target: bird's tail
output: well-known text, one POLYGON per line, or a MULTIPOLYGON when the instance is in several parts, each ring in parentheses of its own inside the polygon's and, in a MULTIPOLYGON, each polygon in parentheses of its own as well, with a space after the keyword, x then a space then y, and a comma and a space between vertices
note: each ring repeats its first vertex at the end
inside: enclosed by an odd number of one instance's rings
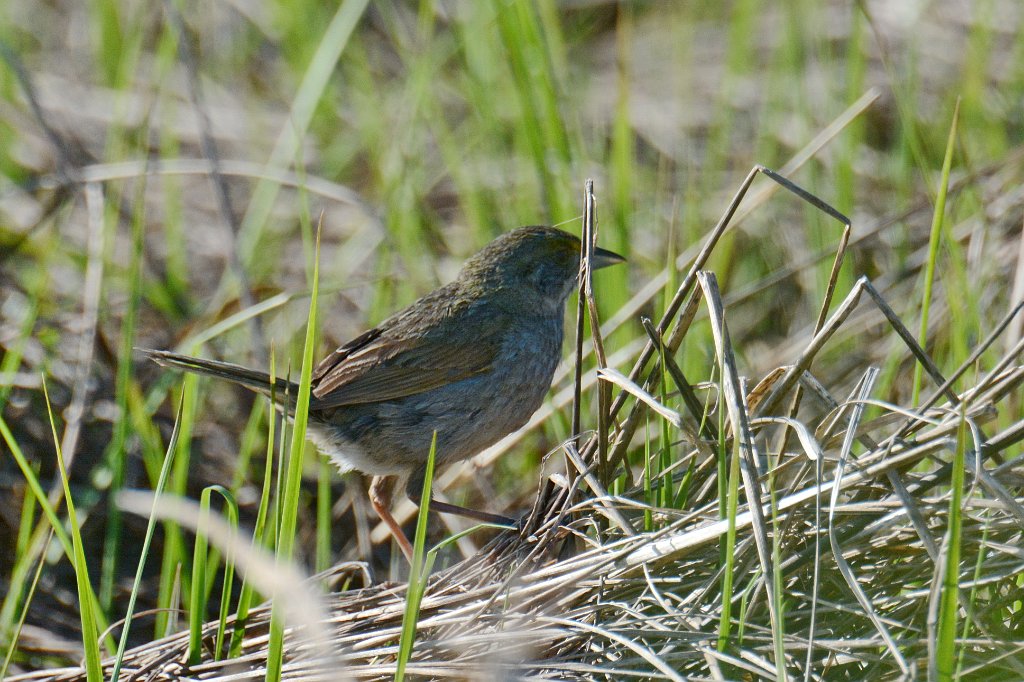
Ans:
POLYGON ((171 352, 146 349, 137 349, 160 365, 203 375, 211 376, 227 380, 266 395, 273 395, 277 403, 293 405, 298 389, 298 385, 283 378, 276 378, 272 388, 269 374, 230 363, 198 358, 171 352))

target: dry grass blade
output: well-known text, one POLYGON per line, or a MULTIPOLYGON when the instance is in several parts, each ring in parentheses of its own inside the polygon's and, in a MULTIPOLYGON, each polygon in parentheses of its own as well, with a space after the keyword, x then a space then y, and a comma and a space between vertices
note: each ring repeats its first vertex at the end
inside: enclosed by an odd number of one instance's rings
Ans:
POLYGON ((864 592, 853 571, 843 555, 840 541, 836 534, 835 511, 839 498, 840 485, 855 441, 856 428, 861 419, 865 407, 863 402, 870 393, 878 374, 877 370, 869 370, 862 383, 859 394, 853 405, 847 435, 840 450, 835 470, 836 485, 832 486, 828 520, 829 537, 837 567, 845 580, 850 590, 872 622, 903 674, 910 675, 910 670, 900 650, 886 626, 879 617, 870 600, 864 592))
POLYGON ((746 409, 746 402, 724 315, 724 309, 714 273, 698 272, 698 280, 707 301, 718 361, 722 378, 723 394, 733 437, 737 442, 741 458, 740 468, 748 508, 752 515, 752 529, 761 569, 765 577, 763 584, 768 595, 767 603, 773 629, 781 627, 781 616, 776 609, 776 601, 773 594, 773 568, 766 521, 762 507, 762 491, 759 479, 758 453, 750 427, 750 419, 746 409))
MULTIPOLYGON (((85 187, 84 193, 89 219, 89 235, 87 253, 87 262, 83 294, 81 330, 78 352, 78 365, 72 399, 65 416, 67 422, 61 442, 61 449, 66 459, 66 467, 72 468, 77 449, 87 390, 87 381, 94 358, 104 264, 103 254, 106 240, 105 217, 105 202, 102 186, 90 182, 85 187)), ((59 483, 55 481, 50 495, 58 494, 59 483)))
MULTIPOLYGON (((711 510, 697 506, 656 532, 616 538, 614 529, 602 545, 575 557, 558 558, 558 541, 539 554, 531 548, 564 532, 562 525, 549 526, 539 537, 523 538, 511 532, 499 536, 481 555, 433 576, 423 601, 418 652, 408 671, 433 676, 503 674, 528 677, 553 674, 588 679, 672 670, 684 677, 710 674, 708 655, 726 668, 765 671, 765 638, 751 635, 740 652, 715 654, 705 644, 715 616, 705 606, 715 603, 714 589, 701 592, 698 587, 714 585, 716 544, 722 529, 711 510)), ((942 430, 922 431, 916 442, 861 453, 840 477, 820 483, 814 482, 779 501, 779 509, 795 515, 797 525, 814 524, 813 500, 828 493, 833 499, 830 508, 833 551, 862 575, 871 569, 879 572, 864 592, 868 607, 848 603, 851 594, 835 584, 837 565, 823 564, 812 665, 843 669, 852 665, 877 671, 901 671, 900 657, 872 655, 880 643, 871 632, 904 630, 928 601, 928 591, 908 592, 901 587, 931 576, 931 569, 905 555, 928 559, 922 545, 905 544, 916 536, 912 528, 899 523, 901 506, 891 504, 878 479, 894 468, 908 473, 946 449, 947 437, 942 430), (839 640, 825 634, 841 621, 848 635, 839 640), (892 563, 885 548, 900 547, 906 560, 892 563), (863 625, 871 615, 877 620, 874 626, 863 625)), ((394 672, 393 659, 405 588, 401 585, 381 585, 325 596, 331 645, 348 672, 362 679, 385 679, 394 672)), ((184 674, 201 679, 258 679, 270 609, 263 606, 251 613, 242 657, 228 662, 207 661, 189 673, 179 666, 187 643, 178 635, 128 652, 125 671, 184 674)), ((1024 568, 1015 540, 1020 522, 1005 507, 984 507, 987 520, 970 520, 971 527, 986 523, 986 580, 990 586, 1015 581, 1024 568)), ((815 562, 799 558, 808 540, 800 533, 788 537, 785 583, 792 603, 787 612, 788 632, 805 632, 811 601, 800 585, 809 579, 815 562)), ((326 662, 291 633, 285 675, 298 680, 326 679, 326 662)), ((825 448, 822 459, 829 461, 843 455, 863 426, 854 415, 844 423, 846 443, 825 448)), ((986 639, 983 648, 998 657, 1012 659, 1019 646, 986 639)), ((893 640, 906 664, 925 646, 901 637, 893 640)), ((932 520, 941 514, 941 503, 916 493, 932 520)), ((753 516, 748 507, 737 521, 741 530, 752 527, 753 516)), ((81 673, 51 671, 48 679, 75 680, 81 673)), ((600 510, 601 501, 589 501, 575 507, 576 512, 600 510)), ((913 490, 935 473, 909 474, 913 490)), ((737 550, 746 557, 753 548, 749 534, 737 550)), ((868 396, 866 381, 857 397, 868 396)), ((1018 372, 1014 380, 1018 388, 1024 380, 1018 372)), ((622 508, 627 516, 640 508, 622 508)), ((806 649, 794 640, 793 651, 806 649)), ((867 400, 853 403, 862 411, 867 400)))
MULTIPOLYGON (((584 677, 657 671, 661 675, 709 674, 709 663, 761 675, 770 669, 763 635, 752 636, 736 656, 699 645, 714 616, 697 604, 715 604, 712 552, 725 525, 700 506, 657 531, 616 537, 615 523, 610 536, 580 556, 557 559, 558 537, 564 531, 562 514, 531 538, 506 532, 481 554, 433 577, 422 607, 420 656, 409 671, 434 676, 497 673, 538 676, 555 670, 584 677), (494 656, 514 641, 514 655, 499 661, 494 656), (703 596, 684 607, 686 592, 703 596)), ((833 480, 791 481, 794 492, 780 499, 777 507, 797 525, 815 524, 815 499, 830 494, 828 534, 835 564, 801 560, 801 550, 810 548, 799 534, 791 536, 784 583, 799 586, 807 570, 824 572, 813 601, 799 588, 788 592, 799 603, 787 611, 791 633, 814 612, 812 642, 790 644, 796 650, 808 652, 811 667, 820 664, 814 653, 826 653, 826 667, 862 666, 906 674, 915 668, 910 659, 926 647, 890 633, 910 629, 915 608, 927 611, 928 589, 908 594, 889 589, 913 582, 907 570, 914 562, 886 565, 882 548, 914 538, 919 532, 897 520, 917 515, 934 520, 942 505, 920 496, 925 487, 934 485, 943 468, 920 474, 907 473, 947 451, 953 405, 971 395, 971 410, 986 410, 978 401, 1006 395, 1024 382, 1021 371, 987 381, 1003 384, 995 396, 978 390, 955 396, 939 391, 950 403, 924 415, 869 398, 874 374, 867 375, 846 407, 853 410, 849 417, 832 414, 837 404, 823 387, 814 391, 829 400, 822 424, 796 424, 792 417, 744 418, 746 409, 713 278, 702 273, 697 278, 704 290, 723 363, 731 432, 751 445, 744 460, 747 473, 756 472, 753 445, 774 427, 796 428, 806 454, 839 463, 833 480), (890 428, 893 420, 861 420, 870 404, 913 421, 917 440, 909 442, 875 431, 890 428), (898 470, 911 481, 912 508, 898 490, 894 500, 878 482, 898 470), (840 639, 821 636, 838 618, 860 635, 840 639), (847 516, 875 506, 884 511, 878 523, 857 523, 847 516), (843 440, 817 442, 811 434, 823 427, 826 434, 842 428, 843 440), (882 575, 865 590, 856 575, 874 569, 882 575), (856 442, 868 449, 853 460, 850 453, 856 442), (842 576, 846 589, 838 592, 832 573, 842 576), (888 655, 868 655, 884 642, 888 655), (857 627, 854 613, 872 625, 857 627)), ((333 644, 341 648, 347 669, 361 677, 384 680, 394 669, 384 661, 393 655, 404 587, 381 587, 331 596, 333 644)), ((1001 512, 989 505, 987 521, 988 581, 1014 580, 1024 568, 1010 544, 993 538, 1014 536, 1020 497, 977 463, 995 453, 986 452, 979 432, 971 461, 980 486, 1002 501, 1001 512)), ((736 524, 750 533, 737 549, 744 557, 768 537, 760 501, 743 509, 736 524)), ((312 680, 323 674, 318 658, 299 645, 289 668, 297 679, 312 680)), ((572 509, 607 513, 609 504, 621 504, 627 516, 642 508, 602 495, 572 509)), ((865 283, 863 279, 824 328, 833 332, 865 283)), ((255 636, 242 659, 259 668, 261 639, 255 636)), ((830 337, 825 333, 793 367, 805 366, 830 337)), ((604 371, 633 396, 644 390, 620 375, 604 371)), ((200 673, 217 680, 218 663, 206 662, 200 673)), ((584 480, 594 475, 577 455, 573 458, 584 480)), ((997 443, 1014 443, 1020 420, 997 443)), ((774 385, 775 396, 784 396, 785 380, 774 385)), ((790 368, 786 375, 819 380, 790 368)), ((929 550, 922 542, 915 551, 927 559, 929 550)), ((749 490, 758 491, 756 477, 748 476, 749 490)), ((254 613, 256 632, 266 612, 254 613)), ((1013 657, 1013 646, 997 657, 1013 657)))
MULTIPOLYGON (((1019 597, 1024 558, 1019 548, 1024 510, 1021 477, 1024 460, 1015 449, 1024 436, 1018 400, 1024 381, 1020 343, 999 357, 990 357, 1022 306, 1013 307, 948 379, 908 334, 897 314, 869 280, 861 277, 829 316, 830 299, 849 232, 845 227, 822 305, 794 353, 747 391, 742 342, 733 338, 715 275, 697 268, 672 295, 671 313, 621 356, 611 353, 599 377, 623 391, 604 411, 613 481, 599 475, 599 433, 575 431, 563 447, 576 475, 549 478, 522 528, 501 532, 478 553, 431 576, 422 600, 409 674, 435 678, 686 679, 776 675, 780 664, 788 676, 809 679, 893 679, 920 671, 928 659, 932 588, 945 548, 934 540, 948 523, 950 463, 962 411, 972 438, 964 461, 972 479, 963 501, 964 560, 957 573, 962 612, 971 614, 972 630, 958 639, 965 671, 1017 671, 1024 663, 1005 600, 1019 597), (938 388, 922 405, 906 405, 898 391, 882 394, 875 386, 879 371, 869 366, 854 374, 834 374, 833 346, 839 345, 865 292, 893 329, 882 341, 905 341, 910 355, 927 367, 938 388), (707 374, 721 377, 721 399, 703 404, 676 357, 686 334, 702 328, 715 342, 707 374), (720 514, 715 443, 740 450, 745 497, 731 521, 720 514), (721 547, 731 522, 735 531, 736 626, 742 618, 743 634, 720 645, 715 636, 724 620, 721 547), (622 481, 639 479, 647 450, 670 450, 675 458, 658 483, 672 488, 671 504, 655 504, 622 481), (664 430, 669 442, 636 438, 645 417, 664 430), (613 369, 646 352, 650 352, 629 377, 613 369), (786 598, 784 611, 775 609, 777 584, 786 598), (618 411, 634 398, 628 414, 617 423, 618 411), (966 386, 971 367, 986 367, 966 386), (770 468, 757 456, 774 451, 770 468), (822 519, 821 499, 828 499, 827 520, 822 519), (669 377, 683 397, 667 391, 669 377)), ((363 588, 321 595, 324 615, 286 630, 283 677, 304 682, 337 678, 340 670, 357 679, 388 680, 394 675, 407 586, 399 583, 371 584, 366 572, 347 564, 320 578, 344 579, 363 588)), ((126 652, 121 679, 260 680, 266 673, 271 606, 250 610, 239 657, 186 666, 187 633, 173 635, 126 652)), ((834 218, 836 212, 772 172, 755 168, 746 182, 761 172, 834 218)), ((80 669, 61 669, 13 679, 82 680, 80 669)), ((580 401, 588 384, 582 378, 575 392, 580 401)))

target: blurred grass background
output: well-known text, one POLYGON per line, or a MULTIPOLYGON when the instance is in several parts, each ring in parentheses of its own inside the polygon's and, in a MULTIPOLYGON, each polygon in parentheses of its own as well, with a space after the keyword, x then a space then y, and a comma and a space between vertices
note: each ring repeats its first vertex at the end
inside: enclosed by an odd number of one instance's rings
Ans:
MULTIPOLYGON (((595 178, 602 245, 628 256, 630 264, 597 275, 602 319, 627 318, 606 340, 627 371, 629 344, 645 336, 636 319, 664 308, 660 283, 678 279, 673 263, 707 233, 754 162, 780 169, 857 102, 856 116, 789 176, 853 218, 853 248, 838 295, 860 274, 871 276, 912 330, 919 319, 932 209, 956 100, 961 98, 950 194, 928 335, 929 349, 942 367, 954 367, 1020 296, 1021 144, 1024 127, 1024 8, 1012 0, 873 2, 623 2, 535 0, 385 2, 12 1, 0 7, 0 409, 13 438, 46 484, 58 479, 40 377, 46 376, 100 606, 112 620, 122 613, 144 524, 112 509, 110 493, 121 487, 153 487, 160 468, 183 382, 132 355, 132 347, 175 348, 265 367, 273 347, 279 373, 299 366, 311 284, 314 225, 323 221, 319 355, 454 276, 462 260, 503 230, 545 222, 578 232, 583 179, 595 178), (210 174, 211 158, 220 159, 230 210, 210 174), (209 329, 240 312, 244 318, 209 339, 209 329), (272 303, 253 325, 251 304, 272 303)), ((731 330, 743 370, 756 379, 794 355, 790 342, 814 323, 840 231, 822 214, 782 193, 765 202, 728 233, 710 263, 728 300, 731 330)), ((208 484, 224 484, 238 498, 243 524, 252 525, 265 465, 266 408, 239 389, 202 383, 187 388, 183 429, 169 488, 196 498, 208 484)), ((368 544, 370 517, 357 476, 340 477, 309 457, 299 518, 299 555, 319 569, 345 558, 366 559, 388 576, 389 551, 368 544)), ((541 456, 570 432, 567 415, 545 421, 492 468, 464 475, 449 496, 497 512, 522 511, 536 490, 541 456)), ((5 442, 0 448, 0 583, 6 628, 25 599, 18 576, 35 565, 39 514, 5 442)), ((76 656, 79 625, 70 569, 52 550, 29 609, 20 661, 29 667, 76 656)), ((836 385, 871 362, 883 366, 883 396, 902 403, 910 393, 905 350, 892 343, 881 357, 863 338, 885 335, 876 318, 865 318, 829 349, 836 385)), ((171 528, 160 534, 141 597, 146 606, 169 603, 187 540, 171 528)), ((693 380, 710 379, 710 331, 698 324, 687 338, 678 361, 693 380)), ((138 630, 140 641, 168 626, 164 615, 138 630)))

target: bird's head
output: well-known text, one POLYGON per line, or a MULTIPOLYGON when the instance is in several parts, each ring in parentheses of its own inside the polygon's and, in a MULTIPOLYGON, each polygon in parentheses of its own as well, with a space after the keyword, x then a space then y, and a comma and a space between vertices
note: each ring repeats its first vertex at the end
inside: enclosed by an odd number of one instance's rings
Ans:
MULTIPOLYGON (((468 260, 463 267, 458 279, 461 286, 484 295, 515 313, 526 315, 546 315, 561 314, 565 302, 577 284, 579 272, 581 241, 573 235, 551 227, 531 226, 517 229, 497 238, 468 260)), ((594 270, 626 261, 623 257, 605 249, 595 248, 591 264, 594 270)))

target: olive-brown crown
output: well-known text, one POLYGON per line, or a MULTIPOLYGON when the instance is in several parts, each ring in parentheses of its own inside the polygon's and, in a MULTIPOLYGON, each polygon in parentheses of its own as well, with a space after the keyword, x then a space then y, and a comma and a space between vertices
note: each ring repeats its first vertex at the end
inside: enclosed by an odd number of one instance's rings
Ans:
MULTIPOLYGON (((576 236, 555 228, 543 226, 530 226, 517 229, 500 236, 466 261, 458 277, 460 287, 469 292, 487 295, 491 301, 522 314, 552 315, 561 313, 564 304, 576 284, 579 272, 581 242, 576 236)), ((592 267, 598 268, 624 261, 622 257, 603 249, 595 249, 592 267)))

